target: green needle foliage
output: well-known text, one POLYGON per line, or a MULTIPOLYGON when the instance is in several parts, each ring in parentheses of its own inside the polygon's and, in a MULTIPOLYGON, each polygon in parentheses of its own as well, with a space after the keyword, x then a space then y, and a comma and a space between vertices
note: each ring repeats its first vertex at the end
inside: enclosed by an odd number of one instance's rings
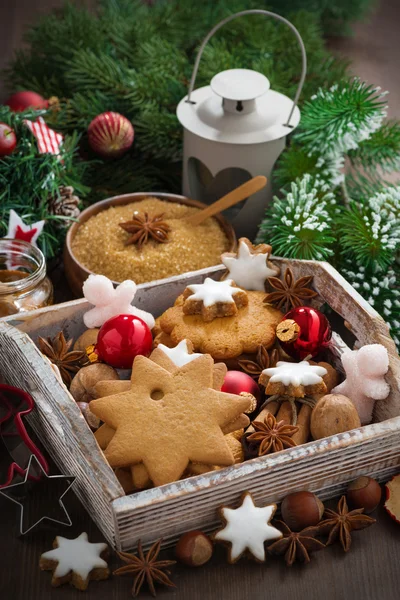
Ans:
MULTIPOLYGON (((88 169, 83 182, 91 188, 90 201, 125 191, 166 190, 179 193, 182 149, 182 129, 176 117, 176 106, 186 94, 197 50, 202 39, 218 21, 235 12, 252 8, 266 8, 287 15, 302 35, 308 52, 308 73, 302 98, 309 98, 321 86, 330 86, 343 77, 347 66, 345 61, 333 58, 325 48, 321 24, 333 5, 341 6, 343 0, 313 0, 310 12, 305 11, 310 0, 284 1, 281 6, 280 0, 205 0, 201 2, 190 0, 157 0, 153 5, 135 0, 101 0, 95 12, 90 12, 74 3, 44 17, 26 33, 27 48, 18 52, 7 73, 10 90, 31 89, 47 97, 58 96, 62 109, 45 117, 51 126, 64 133, 78 132, 87 158, 96 160, 96 168, 88 169), (135 145, 124 158, 110 163, 93 155, 87 145, 86 134, 88 125, 95 116, 109 110, 121 113, 133 123, 135 130, 135 145)), ((245 67, 265 73, 274 89, 293 97, 297 86, 301 61, 296 39, 286 26, 269 18, 252 15, 233 21, 218 32, 209 43, 201 61, 196 86, 206 86, 218 71, 234 67, 245 67)), ((357 18, 363 10, 367 0, 356 0, 357 9, 348 12, 357 18)), ((342 8, 337 20, 338 26, 350 22, 342 8)))
POLYGON ((11 126, 17 135, 17 146, 14 152, 10 155, 0 159, 0 237, 6 235, 8 227, 9 213, 10 209, 14 209, 28 225, 44 219, 46 223, 38 242, 46 256, 51 257, 56 255, 61 249, 65 232, 66 217, 52 215, 49 209, 48 199, 57 195, 60 186, 73 186, 77 194, 82 196, 87 192, 87 188, 81 184, 82 177, 85 164, 75 160, 78 142, 78 136, 74 134, 66 137, 59 157, 51 154, 39 154, 35 138, 23 121, 27 119, 33 120, 45 113, 45 111, 26 111, 22 113, 13 113, 6 107, 0 107, 0 122, 4 122, 11 126))
POLYGON ((400 346, 400 294, 398 282, 399 270, 396 259, 400 249, 400 186, 389 185, 382 177, 382 173, 395 169, 400 162, 400 124, 395 121, 383 122, 387 109, 384 93, 357 80, 345 79, 327 90, 321 88, 303 107, 299 132, 294 134, 290 148, 280 157, 273 179, 282 189, 280 197, 275 197, 260 228, 260 241, 268 241, 273 244, 275 253, 294 258, 329 259, 389 323, 393 337, 400 346), (306 198, 311 181, 325 183, 336 203, 318 197, 316 188, 309 202, 300 199, 306 198), (311 232, 303 227, 303 222, 310 222, 317 225, 311 232), (292 217, 296 208, 301 211, 296 220, 292 217), (345 169, 346 158, 352 167, 350 171, 345 169))

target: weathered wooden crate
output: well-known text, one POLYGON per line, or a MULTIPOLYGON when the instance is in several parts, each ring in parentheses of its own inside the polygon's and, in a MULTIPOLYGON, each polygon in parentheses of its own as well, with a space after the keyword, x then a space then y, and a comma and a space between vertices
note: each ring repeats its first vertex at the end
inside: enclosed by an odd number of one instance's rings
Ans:
MULTIPOLYGON (((76 337, 84 331, 82 315, 89 308, 85 300, 75 301, 0 320, 0 374, 7 383, 21 387, 34 397, 37 409, 30 414, 29 421, 62 472, 77 477, 74 489, 85 507, 111 544, 118 549, 131 549, 140 537, 147 544, 162 536, 165 544, 171 543, 183 532, 197 528, 211 530, 216 524, 216 508, 222 504, 235 504, 244 490, 250 490, 258 503, 278 502, 288 493, 302 489, 314 491, 323 499, 342 493, 348 481, 364 473, 385 481, 400 468, 400 360, 386 325, 383 320, 341 276, 328 263, 307 261, 274 260, 283 268, 289 263, 296 277, 313 274, 315 288, 326 302, 350 324, 352 332, 360 344, 381 343, 388 349, 390 368, 387 378, 392 390, 388 398, 377 403, 373 424, 358 429, 264 457, 258 458, 218 471, 126 496, 104 457, 72 397, 34 344, 38 336, 54 335, 62 328, 67 336, 76 337)), ((207 276, 219 278, 223 267, 218 267, 140 286, 135 299, 136 305, 158 315, 170 306, 188 284, 199 282, 207 276)), ((345 346, 340 337, 335 334, 332 352, 337 361, 345 346)))

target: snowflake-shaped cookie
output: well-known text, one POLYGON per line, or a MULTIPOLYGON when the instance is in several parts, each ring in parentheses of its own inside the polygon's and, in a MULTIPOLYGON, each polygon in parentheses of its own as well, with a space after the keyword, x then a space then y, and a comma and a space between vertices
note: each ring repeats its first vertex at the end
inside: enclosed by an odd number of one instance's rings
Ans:
POLYGON ((258 383, 266 386, 266 394, 285 394, 297 397, 303 397, 307 394, 322 393, 326 392, 326 386, 323 380, 323 376, 327 375, 327 371, 324 367, 316 365, 312 365, 307 361, 302 361, 298 363, 294 363, 283 361, 279 361, 275 367, 263 370, 258 383))
POLYGON ((247 238, 240 238, 237 255, 232 253, 226 253, 221 256, 221 261, 228 270, 230 277, 235 281, 237 285, 247 290, 258 291, 265 291, 265 280, 270 277, 279 275, 280 271, 279 267, 274 266, 268 259, 271 247, 265 244, 261 244, 255 247, 247 238))
POLYGON ((216 281, 210 278, 206 278, 203 284, 193 284, 188 286, 183 294, 184 301, 183 312, 186 314, 201 314, 204 321, 211 321, 217 317, 233 316, 237 313, 238 309, 248 305, 248 297, 245 291, 234 285, 233 280, 229 279, 222 281, 216 281))
POLYGON ((277 529, 269 524, 275 512, 277 507, 275 503, 262 507, 256 507, 250 492, 245 492, 242 498, 242 503, 236 510, 228 507, 221 507, 220 512, 221 517, 225 524, 223 528, 217 531, 214 537, 217 540, 228 542, 232 545, 229 550, 229 562, 234 563, 241 557, 246 550, 250 553, 252 557, 261 562, 265 561, 265 555, 264 542, 281 538, 283 534, 277 529))
POLYGON ((55 537, 54 549, 41 554, 40 563, 41 570, 53 570, 52 585, 57 586, 70 581, 77 588, 83 590, 87 588, 90 579, 97 580, 105 579, 109 577, 109 571, 107 562, 100 556, 109 549, 106 543, 89 543, 87 534, 84 532, 74 539, 69 539, 59 536, 55 537))

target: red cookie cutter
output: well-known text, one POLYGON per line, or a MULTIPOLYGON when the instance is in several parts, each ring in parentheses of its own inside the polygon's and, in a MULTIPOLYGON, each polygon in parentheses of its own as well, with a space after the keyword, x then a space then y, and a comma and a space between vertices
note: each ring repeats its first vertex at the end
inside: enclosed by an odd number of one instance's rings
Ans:
MULTIPOLYGON (((13 479, 16 475, 25 476, 28 466, 29 460, 32 454, 37 458, 44 471, 48 474, 49 470, 48 463, 38 448, 29 436, 22 418, 34 409, 35 405, 34 401, 30 395, 24 391, 18 388, 4 384, 0 384, 0 436, 13 461, 8 467, 5 481, 0 480, 0 488, 10 485, 13 479), (11 439, 14 445, 19 437, 26 450, 26 454, 25 467, 15 461, 15 457, 7 444, 7 440, 11 439)), ((40 480, 40 476, 29 475, 29 480, 36 481, 40 480)), ((18 446, 18 455, 21 455, 21 442, 18 446)))

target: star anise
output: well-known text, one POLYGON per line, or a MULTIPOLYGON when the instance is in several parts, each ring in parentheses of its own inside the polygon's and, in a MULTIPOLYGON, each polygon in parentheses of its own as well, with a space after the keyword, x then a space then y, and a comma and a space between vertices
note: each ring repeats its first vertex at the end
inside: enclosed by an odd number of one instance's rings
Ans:
POLYGON ((155 582, 171 587, 176 587, 174 583, 170 580, 168 576, 171 572, 166 568, 176 564, 176 561, 170 560, 156 561, 161 547, 161 540, 154 543, 145 556, 142 549, 141 541, 139 539, 137 549, 137 555, 124 552, 116 552, 121 560, 127 564, 114 571, 113 575, 134 574, 135 576, 132 589, 132 595, 137 596, 145 580, 146 580, 150 591, 153 596, 157 596, 154 585, 155 582))
POLYGON ((292 307, 304 306, 303 300, 309 300, 318 296, 318 294, 307 286, 311 284, 313 279, 313 276, 302 277, 296 281, 294 278, 293 273, 290 267, 287 267, 282 281, 276 277, 269 277, 267 280, 270 285, 275 291, 267 294, 263 302, 274 305, 280 310, 283 306, 286 313, 292 307))
POLYGON ((282 421, 277 422, 276 418, 269 412, 263 422, 259 421, 253 421, 252 425, 255 431, 246 436, 246 442, 258 446, 258 456, 263 456, 269 453, 278 452, 286 448, 295 447, 296 443, 292 440, 292 436, 300 429, 296 426, 292 426, 282 421))
POLYGON ((262 371, 270 367, 275 367, 275 366, 279 359, 279 351, 275 348, 269 353, 264 345, 259 345, 257 351, 255 361, 243 358, 238 360, 238 366, 245 372, 257 380, 262 371))
POLYGON ((89 363, 86 352, 82 351, 69 351, 74 340, 71 339, 67 341, 62 331, 53 338, 47 338, 38 337, 38 345, 41 352, 54 364, 58 367, 63 381, 68 387, 71 383, 73 376, 78 372, 80 368, 89 363))
POLYGON ((159 243, 165 243, 168 239, 168 235, 170 228, 168 224, 163 219, 164 213, 156 215, 152 217, 146 212, 142 214, 135 212, 131 220, 123 223, 119 223, 119 226, 127 232, 132 234, 124 244, 127 245, 136 244, 140 250, 149 240, 150 238, 159 243))
POLYGON ((289 528, 287 524, 282 521, 277 521, 278 526, 284 536, 268 547, 268 551, 272 554, 277 555, 285 555, 286 566, 292 566, 295 561, 298 560, 306 564, 310 562, 309 552, 315 551, 323 549, 325 545, 314 537, 318 534, 317 527, 308 527, 299 532, 294 532, 289 528))
POLYGON ((330 509, 325 509, 324 515, 325 519, 317 526, 321 534, 329 534, 326 545, 329 545, 339 540, 345 553, 349 550, 351 545, 351 532, 357 530, 363 529, 377 522, 376 520, 364 514, 364 509, 357 509, 349 511, 347 506, 346 497, 342 496, 337 507, 337 512, 330 509))

